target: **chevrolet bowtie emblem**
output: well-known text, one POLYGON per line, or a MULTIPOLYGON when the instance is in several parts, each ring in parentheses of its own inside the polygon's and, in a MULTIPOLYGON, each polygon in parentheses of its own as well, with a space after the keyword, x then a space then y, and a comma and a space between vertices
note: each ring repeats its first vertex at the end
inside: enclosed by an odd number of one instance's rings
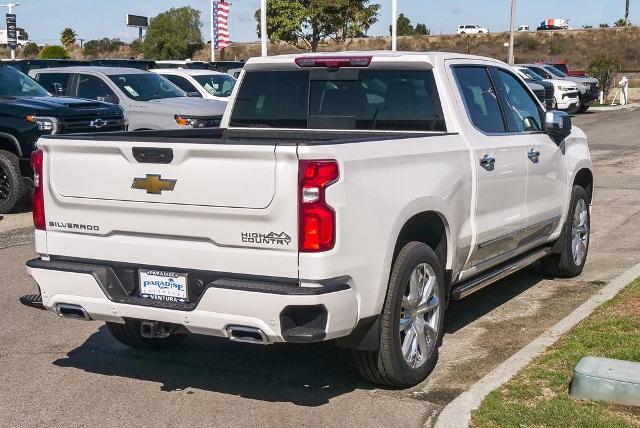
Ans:
POLYGON ((177 180, 173 179, 162 179, 161 175, 147 174, 145 178, 134 178, 131 188, 141 190, 146 190, 147 194, 154 194, 158 195, 162 193, 162 191, 173 191, 175 187, 177 180))

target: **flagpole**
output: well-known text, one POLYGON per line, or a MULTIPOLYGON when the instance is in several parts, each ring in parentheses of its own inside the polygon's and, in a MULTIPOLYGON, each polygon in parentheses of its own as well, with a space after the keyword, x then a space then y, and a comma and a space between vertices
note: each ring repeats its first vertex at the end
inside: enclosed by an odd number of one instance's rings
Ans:
POLYGON ((392 51, 396 51, 397 49, 397 31, 398 7, 397 0, 392 0, 392 51))
POLYGON ((262 56, 268 56, 268 43, 267 20, 267 0, 261 0, 261 46, 262 56))
POLYGON ((210 2, 211 16, 210 28, 211 42, 211 60, 213 63, 216 59, 215 44, 214 20, 215 20, 214 12, 215 14, 215 7, 214 2, 217 0, 211 0, 210 2))

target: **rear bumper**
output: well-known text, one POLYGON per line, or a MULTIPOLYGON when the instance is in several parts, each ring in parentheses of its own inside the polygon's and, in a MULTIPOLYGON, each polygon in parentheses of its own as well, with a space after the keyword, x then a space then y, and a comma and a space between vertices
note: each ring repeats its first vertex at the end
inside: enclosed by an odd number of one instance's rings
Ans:
POLYGON ((313 342, 347 336, 357 324, 358 305, 356 295, 346 282, 335 280, 324 281, 315 287, 299 287, 290 280, 221 276, 204 286, 201 294, 190 305, 156 301, 135 297, 136 291, 119 279, 126 274, 107 265, 62 261, 46 261, 35 259, 27 262, 27 271, 39 284, 44 308, 55 312, 58 305, 76 305, 82 307, 93 320, 123 323, 128 318, 168 323, 180 325, 192 333, 223 337, 228 337, 227 329, 230 325, 256 328, 264 332, 270 342, 313 342), (301 330, 310 331, 315 333, 305 337, 294 335, 301 330), (314 320, 297 314, 322 313, 314 320), (297 318, 307 325, 294 325, 297 318))

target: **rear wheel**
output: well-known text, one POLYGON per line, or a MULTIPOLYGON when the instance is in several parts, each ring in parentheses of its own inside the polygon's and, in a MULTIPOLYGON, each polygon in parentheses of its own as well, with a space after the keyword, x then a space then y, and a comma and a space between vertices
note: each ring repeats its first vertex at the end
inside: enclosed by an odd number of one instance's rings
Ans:
POLYGON ((569 215, 567 219, 559 242, 560 248, 560 252, 556 254, 551 254, 542 260, 546 272, 556 277, 571 278, 575 277, 581 274, 585 265, 588 253, 590 237, 590 214, 588 196, 584 188, 575 185, 573 188, 569 215))
POLYGON ((7 214, 16 210, 22 207, 26 200, 27 194, 27 187, 22 176, 20 169, 19 160, 17 156, 10 152, 0 150, 0 214, 7 214))
POLYGON ((139 349, 158 350, 170 349, 178 345, 185 339, 186 335, 173 332, 167 331, 164 336, 151 338, 143 337, 142 332, 142 320, 127 319, 125 324, 107 322, 106 326, 115 339, 127 346, 139 349))
POLYGON ((355 351, 355 362, 359 372, 363 378, 372 383, 395 387, 408 387, 416 385, 426 379, 435 366, 443 331, 445 304, 443 271, 439 259, 431 248, 420 242, 409 242, 401 250, 394 261, 380 323, 380 345, 378 350, 373 352, 355 351))

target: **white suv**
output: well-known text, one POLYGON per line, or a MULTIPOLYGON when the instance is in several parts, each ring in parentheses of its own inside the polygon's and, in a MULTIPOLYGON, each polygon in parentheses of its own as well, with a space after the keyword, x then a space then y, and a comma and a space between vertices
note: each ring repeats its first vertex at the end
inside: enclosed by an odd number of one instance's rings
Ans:
POLYGON ((490 32, 487 28, 481 27, 477 25, 460 25, 457 30, 457 34, 486 34, 490 32))
POLYGON ((196 97, 213 100, 227 102, 235 86, 236 79, 228 74, 207 70, 183 69, 155 69, 151 71, 162 76, 173 83, 188 94, 191 97, 196 97))

